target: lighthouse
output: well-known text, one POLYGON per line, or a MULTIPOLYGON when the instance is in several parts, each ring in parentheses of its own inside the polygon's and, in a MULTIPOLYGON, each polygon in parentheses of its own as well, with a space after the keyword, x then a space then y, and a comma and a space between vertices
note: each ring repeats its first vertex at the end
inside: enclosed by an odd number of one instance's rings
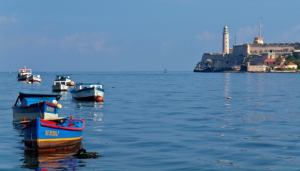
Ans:
POLYGON ((227 26, 225 24, 223 32, 223 54, 229 54, 229 31, 227 26))

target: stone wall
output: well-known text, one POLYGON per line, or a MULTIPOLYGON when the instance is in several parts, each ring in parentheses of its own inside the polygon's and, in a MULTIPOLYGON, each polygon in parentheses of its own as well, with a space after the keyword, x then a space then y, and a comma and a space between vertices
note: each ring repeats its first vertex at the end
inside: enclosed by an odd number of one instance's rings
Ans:
POLYGON ((265 65, 249 65, 248 63, 247 70, 249 72, 266 72, 267 70, 267 66, 265 65))
POLYGON ((195 69, 195 71, 206 70, 208 69, 210 71, 228 71, 236 69, 234 68, 240 67, 243 62, 244 58, 244 56, 235 56, 231 54, 211 54, 205 53, 202 57, 202 58, 201 62, 198 63, 195 69))
POLYGON ((295 49, 295 44, 265 44, 261 45, 257 44, 250 44, 249 46, 249 50, 250 54, 259 55, 265 53, 271 52, 275 52, 277 55, 286 54, 292 53, 295 49))

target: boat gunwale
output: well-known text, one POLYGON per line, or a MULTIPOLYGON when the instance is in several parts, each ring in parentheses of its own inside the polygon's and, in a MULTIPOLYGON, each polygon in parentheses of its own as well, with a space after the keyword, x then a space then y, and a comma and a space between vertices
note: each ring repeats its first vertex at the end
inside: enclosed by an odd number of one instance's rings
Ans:
POLYGON ((57 105, 54 103, 53 103, 46 101, 42 101, 37 103, 36 103, 26 106, 21 106, 16 104, 12 107, 19 108, 27 109, 28 108, 39 107, 45 104, 48 106, 52 107, 57 108, 57 105))
POLYGON ((93 90, 97 89, 96 90, 104 92, 104 89, 103 88, 95 87, 84 87, 81 89, 73 89, 72 88, 71 93, 78 93, 84 91, 93 90))
POLYGON ((74 121, 81 121, 82 123, 82 127, 78 128, 73 128, 56 125, 50 124, 48 124, 44 122, 49 120, 41 119, 40 120, 40 125, 44 127, 47 127, 55 129, 69 130, 72 131, 82 131, 85 127, 85 120, 83 119, 71 119, 74 121))

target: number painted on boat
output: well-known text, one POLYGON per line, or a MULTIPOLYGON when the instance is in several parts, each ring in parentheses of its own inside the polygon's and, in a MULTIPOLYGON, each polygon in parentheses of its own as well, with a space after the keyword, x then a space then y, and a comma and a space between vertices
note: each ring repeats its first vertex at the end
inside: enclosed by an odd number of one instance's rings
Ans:
POLYGON ((59 135, 59 131, 51 130, 45 130, 45 135, 48 136, 58 136, 59 135))

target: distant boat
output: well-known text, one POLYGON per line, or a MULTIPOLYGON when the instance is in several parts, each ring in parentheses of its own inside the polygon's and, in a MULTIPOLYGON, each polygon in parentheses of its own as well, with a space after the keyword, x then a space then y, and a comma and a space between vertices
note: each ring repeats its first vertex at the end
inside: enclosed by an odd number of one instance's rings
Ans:
POLYGON ((77 100, 90 101, 103 102, 104 100, 104 90, 102 85, 97 83, 78 83, 80 84, 76 84, 76 86, 71 90, 72 96, 73 98, 77 100))
POLYGON ((55 80, 53 83, 52 88, 52 90, 57 92, 62 91, 67 91, 68 89, 68 87, 66 81, 59 81, 55 80))
POLYGON ((33 94, 19 93, 19 95, 13 107, 13 121, 15 122, 19 122, 31 120, 40 117, 44 119, 58 119, 58 109, 62 107, 57 101, 59 100, 61 96, 60 95, 44 94, 33 94))
POLYGON ((165 68, 163 71, 163 73, 167 73, 169 71, 165 68))
POLYGON ((28 77, 26 81, 29 83, 40 83, 42 80, 40 75, 32 75, 28 77))
POLYGON ((85 127, 85 120, 81 119, 65 118, 54 120, 47 120, 39 118, 35 118, 37 119, 31 121, 25 125, 24 132, 24 141, 26 148, 35 150, 39 152, 46 152, 51 151, 54 149, 68 149, 73 148, 80 147, 82 138, 82 132, 85 127))
POLYGON ((68 75, 57 75, 55 81, 65 81, 67 86, 74 86, 75 84, 75 82, 71 80, 70 76, 68 75))
POLYGON ((28 68, 24 67, 20 69, 19 69, 17 78, 19 82, 20 81, 26 81, 28 77, 30 77, 32 74, 32 70, 28 68))

